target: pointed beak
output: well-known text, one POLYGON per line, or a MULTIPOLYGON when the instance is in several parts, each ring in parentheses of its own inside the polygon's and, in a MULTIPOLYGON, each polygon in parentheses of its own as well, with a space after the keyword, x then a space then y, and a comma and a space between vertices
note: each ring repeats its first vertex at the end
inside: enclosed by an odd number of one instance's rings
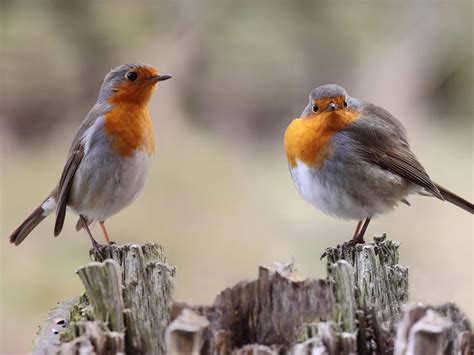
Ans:
POLYGON ((169 75, 156 75, 152 77, 148 80, 150 80, 154 82, 164 81, 169 79, 173 77, 169 75))
POLYGON ((330 111, 334 111, 338 109, 338 107, 335 103, 331 102, 327 107, 327 110, 330 111))

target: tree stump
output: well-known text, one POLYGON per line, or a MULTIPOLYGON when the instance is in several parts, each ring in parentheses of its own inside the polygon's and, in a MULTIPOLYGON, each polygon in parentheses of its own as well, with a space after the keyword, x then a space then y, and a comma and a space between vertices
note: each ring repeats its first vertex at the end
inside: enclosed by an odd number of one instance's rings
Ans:
POLYGON ((405 306, 408 299, 408 269, 399 264, 398 250, 399 243, 388 240, 383 235, 370 244, 329 248, 325 252, 327 263, 327 280, 305 279, 298 275, 293 264, 276 263, 273 267, 259 267, 258 280, 241 282, 222 291, 211 306, 197 306, 171 302, 175 269, 167 265, 162 248, 154 244, 117 246, 107 246, 92 255, 95 261, 77 270, 85 286, 86 295, 60 305, 51 312, 37 339, 34 354, 259 354, 391 354, 402 355, 425 354, 470 354, 472 347, 471 327, 465 316, 454 305, 432 306, 405 306))
POLYGON ((174 284, 175 268, 166 264, 166 258, 161 247, 149 243, 141 246, 133 244, 121 246, 116 245, 106 246, 92 253, 93 262, 80 268, 77 272, 86 288, 86 295, 61 305, 50 313, 49 317, 38 338, 34 354, 116 354, 120 353, 135 354, 166 354, 164 335, 170 320, 170 313, 174 284))
POLYGON ((386 239, 385 235, 374 239, 374 243, 352 246, 342 246, 327 249, 325 253, 327 260, 327 280, 306 280, 297 275, 293 265, 276 264, 274 268, 260 268, 258 281, 242 282, 231 288, 224 290, 210 307, 174 304, 173 321, 166 332, 170 353, 189 354, 193 353, 210 354, 296 354, 394 354, 402 355, 423 354, 469 354, 471 329, 468 320, 457 310, 449 312, 440 310, 451 307, 443 306, 437 308, 439 313, 435 320, 425 319, 428 324, 438 321, 437 339, 429 336, 430 325, 422 324, 409 331, 415 322, 402 322, 398 329, 400 335, 396 336, 398 321, 414 311, 404 310, 408 297, 408 269, 399 264, 398 243, 386 239), (417 336, 401 336, 409 333, 417 336))

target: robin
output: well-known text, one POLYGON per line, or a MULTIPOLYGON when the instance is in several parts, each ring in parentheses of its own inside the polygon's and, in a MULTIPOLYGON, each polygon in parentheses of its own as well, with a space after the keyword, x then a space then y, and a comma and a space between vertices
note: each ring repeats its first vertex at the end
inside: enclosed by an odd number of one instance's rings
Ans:
POLYGON ((364 235, 372 217, 388 213, 400 202, 408 205, 407 196, 416 193, 433 196, 439 199, 448 201, 472 214, 474 210, 473 204, 435 183, 431 179, 410 149, 405 128, 395 117, 381 107, 349 96, 343 87, 332 84, 318 87, 309 94, 309 102, 299 118, 292 121, 285 132, 284 143, 290 171, 296 189, 305 200, 324 213, 345 219, 358 220, 357 226, 350 244, 364 243, 364 235))
POLYGON ((10 242, 18 246, 39 223, 56 210, 56 218, 53 235, 58 236, 63 228, 67 208, 80 216, 75 229, 85 228, 95 249, 101 246, 93 237, 89 227, 92 222, 99 222, 107 244, 111 242, 104 224, 107 219, 132 203, 140 193, 144 185, 155 148, 153 125, 148 108, 149 101, 158 82, 170 79, 170 75, 160 75, 157 69, 152 66, 138 63, 120 65, 107 74, 100 89, 97 101, 85 118, 74 137, 59 183, 45 199, 10 236, 10 242))

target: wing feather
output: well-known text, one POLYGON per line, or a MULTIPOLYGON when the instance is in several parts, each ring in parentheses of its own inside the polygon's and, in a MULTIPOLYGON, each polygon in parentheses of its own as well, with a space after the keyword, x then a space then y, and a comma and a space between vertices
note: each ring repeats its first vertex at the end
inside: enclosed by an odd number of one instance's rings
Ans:
POLYGON ((423 167, 418 161, 410 149, 405 129, 399 121, 387 111, 370 103, 364 103, 364 109, 361 117, 346 129, 348 136, 355 141, 358 150, 365 159, 423 188, 438 198, 443 200, 443 197, 423 167))
POLYGON ((67 204, 68 202, 68 198, 73 182, 74 176, 83 158, 84 154, 84 150, 83 145, 79 143, 75 149, 70 154, 63 170, 57 190, 57 205, 56 216, 57 214, 54 230, 54 235, 58 236, 62 229, 64 224, 67 204))
POLYGON ((444 199, 435 184, 431 180, 429 176, 421 165, 414 156, 410 156, 410 151, 405 150, 404 152, 399 152, 395 151, 387 152, 384 156, 378 157, 378 165, 388 170, 396 173, 408 180, 422 187, 438 198, 442 200, 444 199))
POLYGON ((62 173, 59 183, 55 189, 55 193, 57 201, 57 205, 56 214, 57 214, 54 231, 55 236, 59 235, 63 227, 65 218, 66 209, 68 202, 69 193, 73 184, 74 176, 85 154, 84 136, 89 128, 91 128, 94 123, 101 116, 109 112, 111 108, 107 105, 103 104, 96 104, 91 110, 81 124, 74 138, 69 151, 68 158, 62 173))

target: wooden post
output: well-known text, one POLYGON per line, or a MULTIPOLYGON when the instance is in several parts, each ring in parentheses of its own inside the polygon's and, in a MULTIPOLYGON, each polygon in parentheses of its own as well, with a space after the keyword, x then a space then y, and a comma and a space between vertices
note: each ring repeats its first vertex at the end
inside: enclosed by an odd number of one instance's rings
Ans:
POLYGON ((162 249, 155 244, 116 246, 109 246, 93 254, 94 262, 79 269, 78 273, 85 286, 87 296, 64 303, 51 312, 38 337, 34 354, 77 354, 81 353, 112 354, 266 354, 384 354, 409 355, 430 353, 437 354, 471 354, 471 327, 465 316, 453 305, 407 307, 408 293, 408 269, 398 263, 399 243, 388 240, 383 236, 368 244, 328 248, 325 253, 327 260, 327 280, 305 279, 298 275, 293 264, 277 264, 273 267, 259 267, 258 280, 241 282, 222 291, 211 306, 193 306, 181 303, 171 303, 175 269, 168 266, 162 249))
POLYGON ((63 328, 57 327, 51 330, 51 322, 47 323, 38 340, 35 354, 53 353, 70 354, 89 353, 92 348, 97 355, 118 353, 141 354, 166 354, 164 335, 170 320, 170 313, 174 284, 175 268, 166 264, 166 258, 161 247, 149 243, 141 246, 133 244, 121 246, 116 245, 106 246, 92 253, 93 262, 80 268, 77 272, 85 286, 87 297, 67 303, 52 313, 50 317, 67 326, 63 328), (43 349, 49 349, 46 353, 43 349))
POLYGON ((365 352, 375 352, 381 354, 391 354, 393 350, 393 339, 396 323, 400 317, 403 305, 408 301, 408 268, 398 264, 399 258, 398 248, 400 243, 388 240, 383 236, 374 238, 375 242, 369 244, 350 246, 340 246, 336 248, 330 248, 326 249, 328 277, 333 280, 333 289, 337 300, 336 305, 335 319, 341 319, 336 325, 340 331, 354 333, 355 329, 354 324, 358 322, 357 341, 357 350, 365 352))

